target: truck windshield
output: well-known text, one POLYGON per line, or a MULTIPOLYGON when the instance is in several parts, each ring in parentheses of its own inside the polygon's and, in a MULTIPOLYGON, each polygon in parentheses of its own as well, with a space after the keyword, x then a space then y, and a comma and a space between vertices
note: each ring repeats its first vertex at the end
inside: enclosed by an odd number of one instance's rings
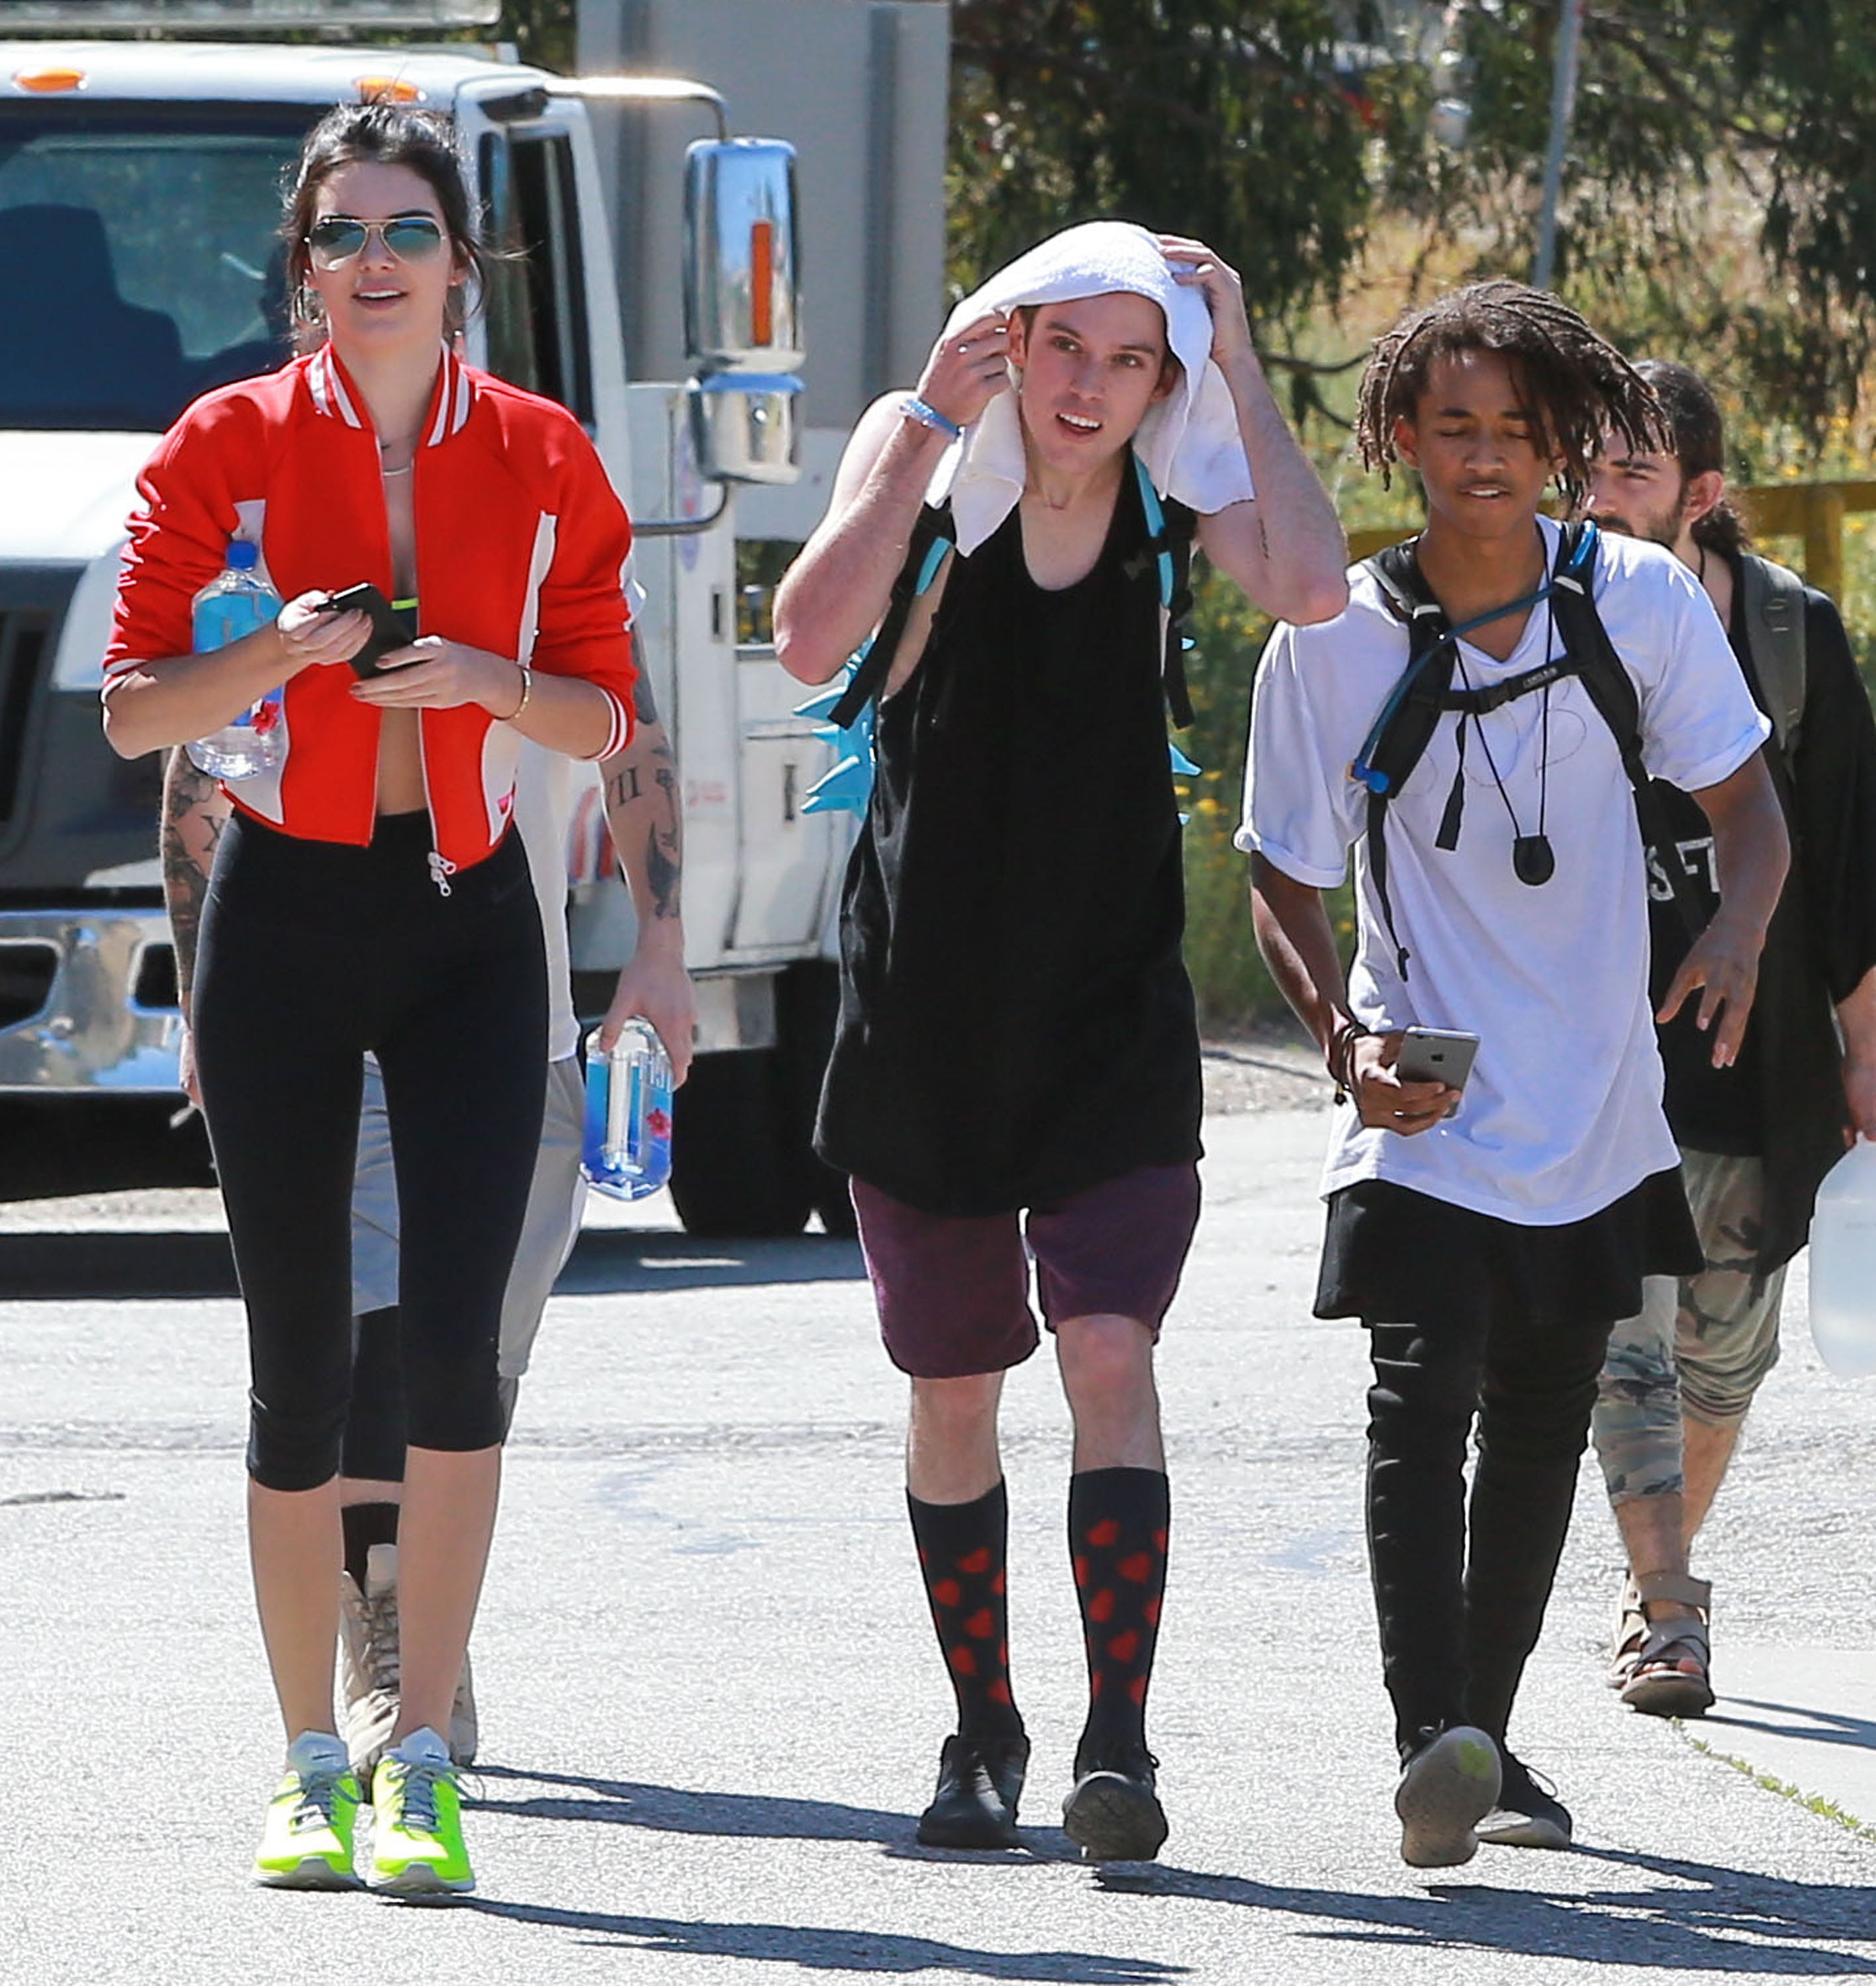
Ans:
POLYGON ((163 431, 192 398, 213 386, 276 367, 288 355, 286 301, 278 227, 282 182, 322 105, 35 101, 0 103, 0 428, 163 431))

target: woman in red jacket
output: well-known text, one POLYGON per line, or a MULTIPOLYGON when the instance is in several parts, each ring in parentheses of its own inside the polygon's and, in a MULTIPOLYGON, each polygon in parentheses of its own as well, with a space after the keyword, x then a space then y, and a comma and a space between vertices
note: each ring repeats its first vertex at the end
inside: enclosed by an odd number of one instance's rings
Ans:
POLYGON ((587 437, 565 410, 463 365, 446 347, 480 267, 469 200, 446 123, 402 107, 374 103, 332 112, 308 140, 282 228, 306 354, 271 375, 217 389, 187 409, 143 471, 106 668, 105 728, 126 757, 211 734, 279 685, 287 751, 271 769, 227 786, 234 807, 204 908, 191 1018, 200 1083, 248 1313, 253 1372, 249 1510, 258 1610, 290 1747, 254 1869, 260 1881, 290 1887, 349 1887, 358 1787, 335 1731, 332 1690, 341 1550, 336 1481, 350 1366, 349 1211, 364 1052, 375 1050, 384 1073, 404 1222, 402 1330, 411 1439, 401 1537, 401 1719, 374 1782, 374 1886, 413 1893, 473 1887, 443 1739, 495 1516, 502 1432, 495 1362, 499 1308, 527 1200, 541 1121, 546 1011, 541 931, 524 854, 508 823, 520 739, 587 759, 618 749, 629 733, 633 673, 621 577, 630 528, 587 437), (211 654, 190 654, 190 603, 238 538, 255 544, 281 609, 274 623, 211 654), (349 665, 369 633, 363 614, 332 611, 331 595, 366 581, 415 612, 421 638, 362 681, 349 665))

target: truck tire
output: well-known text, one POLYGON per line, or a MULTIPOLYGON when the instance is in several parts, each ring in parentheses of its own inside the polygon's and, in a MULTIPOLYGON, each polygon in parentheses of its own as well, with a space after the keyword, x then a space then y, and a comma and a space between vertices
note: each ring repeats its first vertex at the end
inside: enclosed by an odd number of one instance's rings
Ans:
POLYGON ((822 1083, 837 1022, 839 1005, 839 968, 829 961, 796 964, 783 974, 777 992, 777 1020, 799 1146, 799 1161, 813 1207, 828 1234, 848 1239, 855 1236, 857 1226, 845 1173, 825 1163, 813 1153, 812 1140, 822 1083))
POLYGON ((702 1237, 773 1237, 795 1235, 804 1227, 812 1209, 812 1196, 800 1157, 799 1133, 785 1082, 782 1055, 776 1050, 736 1050, 699 1056, 674 1099, 670 1193, 686 1230, 702 1237))

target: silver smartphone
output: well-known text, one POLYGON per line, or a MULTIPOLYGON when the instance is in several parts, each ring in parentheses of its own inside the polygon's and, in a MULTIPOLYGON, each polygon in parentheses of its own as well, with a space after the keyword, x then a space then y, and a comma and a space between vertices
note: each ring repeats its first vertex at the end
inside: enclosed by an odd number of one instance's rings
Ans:
POLYGON ((1457 1091, 1464 1089, 1479 1045, 1479 1037, 1473 1033, 1412 1026, 1406 1028, 1396 1065, 1396 1075, 1403 1081, 1441 1082, 1457 1091))

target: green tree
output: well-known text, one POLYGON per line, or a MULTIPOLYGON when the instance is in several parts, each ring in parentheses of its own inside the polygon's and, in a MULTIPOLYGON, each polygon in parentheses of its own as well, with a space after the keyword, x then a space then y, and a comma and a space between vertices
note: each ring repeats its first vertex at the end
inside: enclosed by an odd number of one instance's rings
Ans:
POLYGON ((575 66, 578 0, 504 0, 498 35, 514 42, 523 59, 562 73, 571 73, 575 66))
POLYGON ((1362 102, 1337 62, 1348 30, 1372 22, 1376 8, 1288 0, 954 0, 950 220, 953 277, 965 288, 1044 235, 1080 218, 1116 216, 1207 240, 1240 268, 1259 316, 1273 318, 1334 293, 1358 251, 1371 197, 1362 102))
MULTIPOLYGON (((1622 339, 1677 348, 1720 372, 1764 412, 1792 417, 1813 437, 1862 403, 1876 341, 1876 32, 1869 0, 1594 0, 1587 8, 1559 237, 1558 287, 1622 339)), ((1423 139, 1436 73, 1427 66, 1398 66, 1379 85, 1388 133, 1381 196, 1446 232, 1470 232, 1480 240, 1480 266, 1525 274, 1534 240, 1561 0, 1463 0, 1450 37, 1473 112, 1467 144, 1455 156, 1423 139)))

